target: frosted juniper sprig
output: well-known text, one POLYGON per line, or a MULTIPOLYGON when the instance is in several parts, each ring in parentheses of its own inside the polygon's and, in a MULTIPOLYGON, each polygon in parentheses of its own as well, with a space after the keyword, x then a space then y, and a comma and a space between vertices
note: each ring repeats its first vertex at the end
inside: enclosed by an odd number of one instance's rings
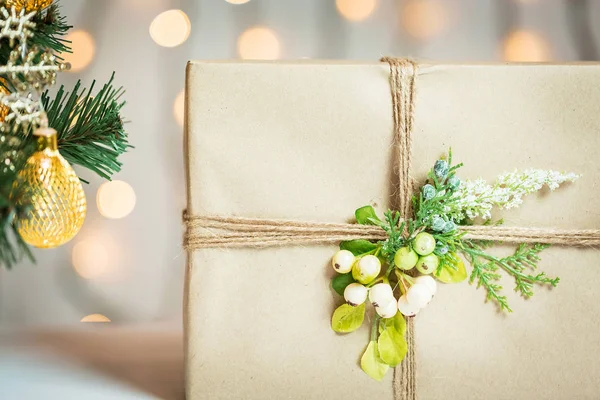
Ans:
POLYGON ((445 215, 458 222, 466 218, 473 219, 479 217, 486 219, 491 219, 491 210, 495 207, 502 209, 510 209, 520 206, 523 201, 523 196, 536 192, 546 186, 553 191, 563 183, 576 181, 580 176, 573 173, 564 173, 550 170, 528 169, 522 171, 518 170, 500 175, 493 185, 489 185, 485 180, 479 179, 472 181, 467 180, 462 182, 454 194, 453 198, 445 206, 445 215))

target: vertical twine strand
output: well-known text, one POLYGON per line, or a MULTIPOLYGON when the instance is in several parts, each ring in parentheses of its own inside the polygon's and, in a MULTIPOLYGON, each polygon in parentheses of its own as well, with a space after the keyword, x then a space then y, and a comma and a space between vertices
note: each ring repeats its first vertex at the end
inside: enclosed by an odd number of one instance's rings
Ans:
MULTIPOLYGON (((399 186, 398 191, 398 210, 403 218, 407 219, 411 217, 411 201, 413 193, 412 182, 410 175, 412 152, 412 132, 414 117, 415 85, 416 72, 417 68, 416 63, 410 60, 385 57, 380 61, 389 63, 390 69, 390 84, 393 107, 395 148, 397 152, 399 186)), ((416 363, 415 354, 414 323, 413 318, 408 318, 406 336, 408 351, 404 360, 394 371, 393 389, 395 400, 416 400, 416 363)))

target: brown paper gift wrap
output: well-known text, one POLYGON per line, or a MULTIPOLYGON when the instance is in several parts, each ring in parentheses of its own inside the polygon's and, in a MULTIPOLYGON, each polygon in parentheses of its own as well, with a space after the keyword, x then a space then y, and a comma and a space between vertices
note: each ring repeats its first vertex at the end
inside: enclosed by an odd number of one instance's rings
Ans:
MULTIPOLYGON (((393 123, 388 64, 373 63, 256 63, 190 62, 187 73, 187 118, 188 214, 217 215, 346 223, 359 206, 372 203, 382 212, 389 207, 395 191, 392 160, 393 123)), ((332 244, 261 249, 207 249, 190 251, 186 283, 187 399, 344 399, 392 399, 392 370, 380 384, 365 376, 357 363, 370 338, 368 320, 358 332, 340 336, 330 329, 331 313, 343 300, 330 289, 332 244)), ((450 65, 422 64, 417 71, 412 176, 421 180, 436 159, 452 146, 455 159, 465 163, 459 174, 463 179, 482 177, 491 181, 502 172, 530 167, 578 172, 584 176, 576 183, 528 197, 521 208, 504 212, 505 225, 581 229, 600 227, 600 217, 597 206, 600 183, 598 156, 600 149, 600 65, 450 65)), ((507 278, 503 283, 514 313, 498 314, 493 303, 484 303, 486 292, 467 284, 441 285, 433 302, 416 317, 417 378, 419 399, 597 399, 600 395, 600 340, 599 321, 600 250, 554 247, 542 253, 541 269, 562 278, 556 289, 537 288, 534 298, 525 302, 512 291, 514 283, 507 278)))

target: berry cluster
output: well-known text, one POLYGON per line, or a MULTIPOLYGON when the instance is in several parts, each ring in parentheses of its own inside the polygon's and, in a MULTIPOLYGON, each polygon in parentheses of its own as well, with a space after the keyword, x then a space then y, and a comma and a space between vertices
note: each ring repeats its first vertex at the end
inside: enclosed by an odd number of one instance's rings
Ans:
POLYGON ((348 304, 355 307, 364 303, 368 298, 379 316, 383 318, 393 318, 399 310, 405 316, 414 316, 429 303, 436 292, 437 285, 434 279, 430 276, 438 267, 439 259, 433 252, 436 246, 436 241, 432 235, 425 232, 418 233, 410 246, 401 247, 394 256, 394 265, 398 268, 396 274, 401 295, 398 300, 394 295, 394 291, 387 277, 378 278, 381 272, 382 263, 376 255, 370 254, 357 257, 351 252, 347 250, 339 250, 332 259, 332 267, 339 273, 351 273, 355 282, 348 284, 344 290, 344 298, 348 304), (408 271, 414 268, 423 275, 414 278, 400 271, 408 271))

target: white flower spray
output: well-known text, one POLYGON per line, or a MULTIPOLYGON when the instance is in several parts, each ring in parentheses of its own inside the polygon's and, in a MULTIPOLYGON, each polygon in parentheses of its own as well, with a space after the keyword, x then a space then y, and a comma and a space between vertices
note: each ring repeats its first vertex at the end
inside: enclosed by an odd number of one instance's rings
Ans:
POLYGON ((522 204, 524 196, 539 191, 546 185, 551 191, 556 189, 565 182, 573 182, 581 176, 573 173, 564 173, 550 170, 528 169, 521 171, 517 170, 500 175, 493 185, 488 184, 485 180, 479 179, 472 181, 467 180, 462 182, 454 194, 452 200, 448 202, 444 210, 447 217, 457 222, 461 221, 466 218, 473 219, 479 217, 486 220, 491 218, 491 212, 494 207, 505 209, 516 208, 522 204))

